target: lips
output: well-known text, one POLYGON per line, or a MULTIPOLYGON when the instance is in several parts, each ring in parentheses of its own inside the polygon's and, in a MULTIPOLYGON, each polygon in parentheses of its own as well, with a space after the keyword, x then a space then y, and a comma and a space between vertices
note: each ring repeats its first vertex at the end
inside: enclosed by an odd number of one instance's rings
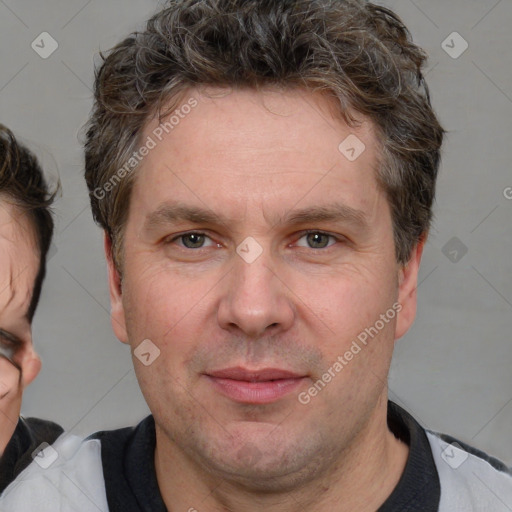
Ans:
POLYGON ((222 379, 230 379, 238 381, 255 382, 269 381, 278 380, 299 378, 304 376, 292 372, 280 369, 268 368, 257 370, 249 370, 239 367, 234 367, 209 373, 210 376, 222 379))
POLYGON ((283 369, 267 368, 252 370, 240 367, 234 367, 210 372, 205 375, 215 390, 230 399, 236 402, 251 404, 265 404, 275 402, 285 397, 297 389, 303 383, 307 376, 283 369))

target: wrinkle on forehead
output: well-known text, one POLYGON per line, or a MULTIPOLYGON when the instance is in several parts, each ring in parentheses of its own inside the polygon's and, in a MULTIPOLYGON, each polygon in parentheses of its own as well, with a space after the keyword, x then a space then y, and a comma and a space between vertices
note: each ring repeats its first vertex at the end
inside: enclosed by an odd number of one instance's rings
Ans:
POLYGON ((21 256, 12 242, 5 243, 4 239, 0 239, 0 260, 1 264, 0 273, 0 316, 3 310, 12 310, 21 308, 28 309, 32 294, 33 283, 29 281, 28 265, 23 263, 23 260, 27 261, 27 257, 21 256))
POLYGON ((0 309, 8 308, 11 304, 14 299, 15 295, 16 295, 13 286, 12 272, 9 272, 9 282, 4 285, 0 280, 0 309), (6 299, 5 305, 2 301, 6 299))
POLYGON ((17 244, 24 241, 30 245, 32 251, 37 251, 38 247, 35 230, 32 221, 29 217, 28 213, 15 204, 3 198, 0 192, 0 240, 5 240, 13 244, 17 244))
POLYGON ((39 256, 34 233, 29 220, 26 215, 22 214, 19 209, 12 205, 0 201, 0 317, 7 315, 23 316, 27 313, 31 300, 34 284, 39 267, 39 256))
POLYGON ((33 291, 33 283, 27 280, 27 272, 28 267, 24 267, 18 270, 10 263, 6 272, 5 261, 1 257, 3 269, 0 272, 0 316, 4 310, 23 310, 23 315, 28 311, 33 291))

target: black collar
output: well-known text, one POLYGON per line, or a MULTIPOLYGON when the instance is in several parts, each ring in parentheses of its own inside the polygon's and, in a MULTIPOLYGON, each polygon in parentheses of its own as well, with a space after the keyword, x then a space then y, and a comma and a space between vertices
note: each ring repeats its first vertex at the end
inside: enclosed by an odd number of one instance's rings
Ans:
POLYGON ((396 487, 383 505, 379 508, 377 512, 438 512, 440 497, 440 483, 439 478, 428 439, 424 430, 411 415, 394 403, 389 400, 388 405, 388 426, 395 436, 409 446, 409 455, 404 472, 396 487))

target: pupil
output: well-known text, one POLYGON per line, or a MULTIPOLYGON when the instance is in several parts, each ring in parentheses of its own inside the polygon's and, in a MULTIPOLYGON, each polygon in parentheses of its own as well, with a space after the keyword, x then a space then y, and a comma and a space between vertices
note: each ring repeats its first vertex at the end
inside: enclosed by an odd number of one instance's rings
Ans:
POLYGON ((202 245, 202 240, 203 236, 202 235, 194 234, 190 234, 185 237, 185 245, 188 246, 192 246, 196 247, 202 245), (187 240, 191 242, 187 244, 187 240))
POLYGON ((325 247, 325 244, 322 244, 320 239, 323 237, 326 239, 326 235, 318 233, 313 233, 308 236, 310 236, 310 240, 312 244, 318 246, 319 243, 322 247, 325 247))

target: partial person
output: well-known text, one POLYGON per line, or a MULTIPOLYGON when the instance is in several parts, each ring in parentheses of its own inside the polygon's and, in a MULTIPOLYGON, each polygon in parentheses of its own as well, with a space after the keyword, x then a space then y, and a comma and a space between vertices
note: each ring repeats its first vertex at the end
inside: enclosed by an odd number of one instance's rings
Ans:
POLYGON ((509 511, 512 503, 512 477, 502 463, 454 439, 426 430, 405 410, 388 400, 387 379, 395 342, 409 330, 416 314, 418 270, 429 228, 444 132, 432 107, 422 71, 426 57, 399 18, 391 10, 360 0, 172 0, 148 22, 146 29, 120 42, 106 57, 96 75, 94 107, 85 144, 85 172, 94 217, 104 230, 113 326, 117 338, 130 345, 137 378, 152 415, 133 428, 97 433, 82 443, 64 440, 54 446, 60 457, 45 471, 33 463, 6 493, 2 506, 6 511, 53 510, 248 512, 398 512, 509 511))
POLYGON ((23 391, 36 377, 41 367, 41 361, 34 348, 31 328, 46 271, 46 258, 51 242, 54 226, 50 209, 53 199, 36 158, 30 151, 17 141, 14 135, 7 127, 0 125, 0 493, 33 459, 33 454, 42 443, 52 444, 62 432, 62 428, 54 423, 34 418, 25 418, 20 416, 23 391))

